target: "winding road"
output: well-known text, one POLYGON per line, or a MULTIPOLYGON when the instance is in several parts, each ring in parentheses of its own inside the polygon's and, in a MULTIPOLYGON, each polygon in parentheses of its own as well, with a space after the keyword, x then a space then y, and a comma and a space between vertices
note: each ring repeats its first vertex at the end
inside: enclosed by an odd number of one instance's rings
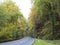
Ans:
POLYGON ((32 44, 34 41, 34 39, 30 37, 25 37, 22 39, 18 40, 9 42, 1 43, 0 44, 1 45, 32 45, 32 44))

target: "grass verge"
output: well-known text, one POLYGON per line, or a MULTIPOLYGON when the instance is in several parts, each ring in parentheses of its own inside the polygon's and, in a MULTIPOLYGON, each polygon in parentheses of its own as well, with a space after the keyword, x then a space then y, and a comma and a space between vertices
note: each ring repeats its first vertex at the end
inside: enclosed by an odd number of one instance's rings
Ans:
POLYGON ((54 45, 52 43, 48 43, 47 41, 39 39, 35 39, 34 43, 31 45, 54 45))

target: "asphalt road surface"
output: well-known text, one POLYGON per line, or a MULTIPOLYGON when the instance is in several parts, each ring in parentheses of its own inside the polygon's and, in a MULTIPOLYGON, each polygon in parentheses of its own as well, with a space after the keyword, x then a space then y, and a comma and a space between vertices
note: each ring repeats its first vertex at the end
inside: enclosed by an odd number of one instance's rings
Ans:
POLYGON ((34 41, 34 39, 30 37, 24 37, 23 39, 12 41, 8 42, 0 43, 0 45, 32 45, 32 44, 34 41))

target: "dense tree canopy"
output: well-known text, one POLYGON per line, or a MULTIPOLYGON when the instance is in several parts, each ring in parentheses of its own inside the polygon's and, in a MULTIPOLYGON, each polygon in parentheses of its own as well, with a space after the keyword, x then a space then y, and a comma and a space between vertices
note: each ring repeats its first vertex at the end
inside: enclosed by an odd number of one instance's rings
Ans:
POLYGON ((19 9, 18 6, 14 5, 16 4, 10 0, 7 0, 1 4, 0 7, 0 41, 4 41, 16 39, 24 37, 24 35, 27 33, 25 32, 27 28, 27 23, 25 19, 19 9))
POLYGON ((33 28, 34 32, 36 32, 36 34, 34 36, 38 38, 47 39, 59 39, 60 37, 60 0, 34 0, 33 3, 34 3, 32 7, 29 19, 30 23, 33 28))

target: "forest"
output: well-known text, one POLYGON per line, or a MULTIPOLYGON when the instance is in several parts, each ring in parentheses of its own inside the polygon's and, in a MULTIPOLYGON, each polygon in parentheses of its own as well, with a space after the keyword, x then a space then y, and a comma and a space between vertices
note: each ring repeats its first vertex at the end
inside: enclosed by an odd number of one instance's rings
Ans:
POLYGON ((0 42, 3 41, 8 41, 13 40, 20 39, 26 36, 29 36, 35 38, 46 40, 55 40, 60 39, 60 0, 32 0, 33 6, 32 4, 31 12, 30 12, 28 20, 26 20, 22 13, 20 11, 18 6, 16 5, 15 4, 12 0, 8 0, 10 1, 6 1, 0 4, 0 42))

